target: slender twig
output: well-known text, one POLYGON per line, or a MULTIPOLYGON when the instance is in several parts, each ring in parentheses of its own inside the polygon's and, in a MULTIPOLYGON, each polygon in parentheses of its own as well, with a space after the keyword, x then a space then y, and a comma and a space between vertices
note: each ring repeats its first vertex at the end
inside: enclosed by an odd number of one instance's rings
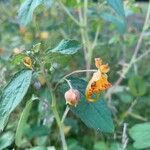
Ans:
POLYGON ((122 124, 124 119, 132 112, 133 108, 137 103, 137 99, 138 101, 137 97, 131 104, 129 108, 125 111, 121 120, 119 124, 122 124))
POLYGON ((54 89, 55 91, 56 89, 61 82, 62 81, 66 79, 68 77, 74 74, 86 72, 96 72, 98 70, 76 70, 66 75, 59 80, 55 86, 54 89))
POLYGON ((88 4, 88 0, 84 0, 84 20, 85 26, 87 23, 87 16, 88 4))
POLYGON ((144 33, 147 28, 147 24, 149 20, 150 16, 150 1, 148 7, 148 8, 144 24, 142 31, 139 38, 136 46, 132 57, 127 67, 123 67, 122 71, 122 75, 121 73, 120 76, 116 82, 115 83, 113 87, 108 90, 105 96, 105 98, 109 98, 112 93, 113 93, 115 89, 122 81, 128 72, 130 68, 131 68, 135 61, 138 53, 141 46, 144 35, 144 33))
POLYGON ((63 123, 70 109, 68 105, 67 106, 62 117, 61 122, 63 123))
POLYGON ((100 26, 98 25, 95 36, 92 46, 92 51, 94 49, 97 44, 98 37, 100 30, 100 26))
POLYGON ((135 59, 134 63, 138 62, 138 61, 147 56, 148 56, 148 55, 150 52, 150 50, 148 50, 146 51, 138 57, 135 59))
POLYGON ((81 25, 77 19, 72 15, 68 9, 61 1, 62 0, 57 0, 57 1, 60 5, 62 8, 67 14, 70 18, 71 19, 79 26, 81 26, 81 25))
POLYGON ((125 123, 123 124, 123 128, 122 141, 122 150, 126 150, 126 148, 128 143, 127 130, 127 123, 125 123))
POLYGON ((98 71, 94 69, 92 70, 76 70, 64 76, 63 78, 66 78, 72 75, 77 73, 90 72, 94 72, 98 71))
POLYGON ((130 116, 141 121, 148 121, 148 119, 144 117, 139 115, 132 112, 129 114, 130 116))
POLYGON ((64 80, 67 82, 71 90, 72 88, 73 90, 72 84, 71 86, 70 80, 68 80, 65 78, 64 80))

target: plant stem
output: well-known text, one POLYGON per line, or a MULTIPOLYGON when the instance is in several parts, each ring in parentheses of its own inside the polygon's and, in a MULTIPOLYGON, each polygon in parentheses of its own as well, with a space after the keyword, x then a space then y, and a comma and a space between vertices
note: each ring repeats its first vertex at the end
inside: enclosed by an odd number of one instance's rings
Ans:
POLYGON ((62 118, 61 121, 63 123, 70 109, 68 105, 65 110, 62 118))
POLYGON ((76 70, 68 74, 63 77, 64 79, 72 75, 77 73, 90 72, 96 72, 98 70, 92 69, 90 70, 76 70))
POLYGON ((48 81, 47 77, 47 73, 45 71, 44 65, 43 63, 39 63, 41 70, 42 74, 43 72, 44 79, 45 77, 47 87, 49 88, 52 99, 52 103, 51 106, 53 113, 54 116, 56 120, 57 124, 59 128, 59 131, 61 139, 63 150, 67 150, 67 146, 64 133, 63 127, 63 123, 62 123, 60 118, 59 115, 56 104, 56 98, 53 90, 52 89, 51 83, 48 81))
POLYGON ((63 121, 62 123, 58 113, 56 103, 56 98, 54 93, 52 92, 51 91, 52 99, 52 107, 51 105, 53 112, 54 116, 56 120, 57 124, 59 128, 60 135, 62 143, 63 149, 63 150, 67 150, 67 146, 66 142, 63 127, 64 129, 63 125, 63 121))
MULTIPOLYGON (((81 6, 79 6, 79 21, 81 25, 82 23, 83 27, 80 27, 80 32, 83 45, 84 56, 86 65, 86 68, 87 70, 90 69, 91 63, 91 58, 92 60, 91 56, 92 56, 90 51, 91 47, 88 34, 87 18, 88 2, 88 0, 84 0, 84 4, 83 15, 82 12, 81 6)), ((79 5, 81 2, 80 0, 76 0, 79 5)), ((89 76, 89 72, 86 73, 87 79, 89 76)))
POLYGON ((115 83, 107 92, 105 96, 105 98, 110 98, 112 93, 113 93, 116 88, 122 81, 128 72, 129 70, 136 61, 136 58, 138 53, 141 46, 144 35, 145 30, 146 32, 148 22, 150 17, 150 1, 148 7, 148 8, 144 24, 142 31, 139 38, 136 46, 132 57, 127 67, 125 67, 122 69, 122 73, 118 79, 115 83))
POLYGON ((55 91, 57 87, 61 82, 62 81, 66 79, 66 78, 72 75, 77 73, 90 72, 96 72, 98 70, 76 70, 72 72, 64 76, 64 77, 59 80, 54 88, 55 91))
POLYGON ((77 19, 73 16, 65 5, 59 0, 56 1, 60 4, 60 5, 62 8, 67 14, 70 18, 71 19, 79 26, 81 26, 81 25, 77 19))

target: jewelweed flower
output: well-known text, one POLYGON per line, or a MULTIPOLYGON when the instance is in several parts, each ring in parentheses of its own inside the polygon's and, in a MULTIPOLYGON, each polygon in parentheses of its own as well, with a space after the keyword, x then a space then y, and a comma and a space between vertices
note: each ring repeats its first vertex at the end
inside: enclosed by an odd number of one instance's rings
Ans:
POLYGON ((98 70, 94 73, 93 74, 93 75, 87 86, 85 93, 86 98, 89 102, 93 102, 97 101, 99 97, 101 92, 107 89, 112 86, 110 82, 109 84, 108 78, 106 73, 108 73, 110 69, 109 70, 109 65, 107 64, 103 64, 103 63, 102 59, 98 58, 95 58, 95 66, 96 66, 98 70))
POLYGON ((24 56, 23 63, 27 68, 33 69, 32 68, 32 61, 30 57, 26 56, 25 58, 24 56))

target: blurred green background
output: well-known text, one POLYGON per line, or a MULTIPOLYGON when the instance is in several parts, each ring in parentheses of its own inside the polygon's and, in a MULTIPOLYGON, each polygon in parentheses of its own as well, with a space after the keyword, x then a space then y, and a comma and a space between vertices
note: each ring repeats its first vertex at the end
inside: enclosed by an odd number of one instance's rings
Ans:
MULTIPOLYGON (((149 63, 150 57, 148 54, 150 50, 150 19, 147 25, 142 44, 137 55, 137 58, 146 53, 146 55, 134 63, 119 86, 116 87, 110 99, 107 101, 111 111, 112 111, 115 128, 114 133, 110 134, 98 132, 88 128, 82 123, 80 119, 74 116, 70 111, 65 121, 65 126, 64 130, 69 150, 123 150, 122 146, 124 142, 122 137, 123 133, 124 123, 127 123, 126 135, 128 139, 127 145, 125 149, 129 150, 144 149, 150 149, 150 135, 150 107, 150 70, 149 63), (137 141, 138 145, 134 143, 137 141), (138 126, 135 124, 141 124, 138 126)), ((78 41, 82 44, 81 40, 80 29, 66 14, 59 2, 55 1, 48 1, 46 7, 43 5, 39 5, 35 10, 31 22, 25 27, 19 24, 18 13, 22 0, 1 0, 0 3, 0 92, 1 92, 15 72, 25 67, 18 60, 14 60, 14 56, 19 53, 26 51, 30 51, 34 44, 41 43, 41 55, 45 53, 45 49, 54 47, 63 39, 74 39, 78 41)), ((88 31, 90 39, 94 39, 95 34, 97 30, 97 26, 99 26, 99 32, 97 42, 93 52, 91 69, 95 69, 94 60, 95 57, 100 57, 110 65, 109 81, 110 80, 112 84, 119 78, 122 68, 127 66, 133 54, 140 35, 142 31, 148 5, 148 2, 142 3, 136 2, 133 0, 124 0, 124 7, 126 16, 125 22, 111 18, 107 15, 101 15, 105 12, 115 16, 114 11, 107 4, 101 5, 104 1, 102 0, 95 1, 89 0, 88 11, 87 15, 88 21, 88 31)), ((49 99, 49 94, 43 79, 35 77, 30 88, 24 100, 10 116, 9 121, 4 131, 0 133, 0 150, 18 150, 26 149, 35 150, 47 150, 61 149, 61 147, 57 125, 54 121, 54 118, 46 103, 40 102, 34 102, 29 114, 28 123, 26 124, 21 146, 17 147, 15 144, 14 139, 17 126, 20 116, 25 106, 26 100, 30 98, 33 93, 44 99, 49 99)), ((64 57, 53 61, 53 66, 56 70, 53 78, 55 83, 64 75, 78 69, 85 69, 85 62, 82 48, 78 53, 70 57, 64 57)), ((78 16, 78 4, 73 0, 63 0, 61 1, 68 10, 77 18, 78 16)), ((65 103, 60 93, 58 100, 58 104, 60 111, 61 116, 65 108, 65 103)), ((45 59, 49 68, 49 64, 53 58, 45 59)), ((82 74, 78 76, 83 78, 86 77, 82 74)))

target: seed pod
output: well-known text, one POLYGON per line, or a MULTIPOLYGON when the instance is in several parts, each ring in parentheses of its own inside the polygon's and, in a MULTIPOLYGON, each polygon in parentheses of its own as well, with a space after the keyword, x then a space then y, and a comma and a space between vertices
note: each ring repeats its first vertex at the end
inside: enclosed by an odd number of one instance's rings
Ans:
POLYGON ((69 89, 71 90, 66 91, 65 96, 66 104, 68 104, 72 106, 76 106, 78 103, 80 98, 80 94, 78 90, 74 89, 69 89))

